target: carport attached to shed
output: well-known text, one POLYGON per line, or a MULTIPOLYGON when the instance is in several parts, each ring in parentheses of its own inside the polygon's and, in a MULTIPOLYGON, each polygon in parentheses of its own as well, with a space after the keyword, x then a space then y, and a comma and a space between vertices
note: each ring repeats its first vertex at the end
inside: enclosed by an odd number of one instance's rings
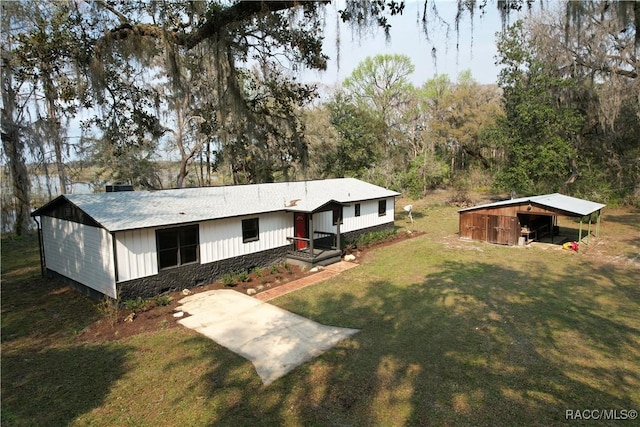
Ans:
POLYGON ((506 200, 459 210, 459 238, 508 245, 516 245, 520 238, 535 239, 547 234, 552 237, 557 229, 557 216, 580 218, 579 240, 582 240, 583 223, 588 222, 587 237, 591 234, 591 225, 595 220, 596 226, 595 234, 597 238, 599 231, 601 211, 606 205, 590 201, 556 193, 545 195, 535 196, 506 200))

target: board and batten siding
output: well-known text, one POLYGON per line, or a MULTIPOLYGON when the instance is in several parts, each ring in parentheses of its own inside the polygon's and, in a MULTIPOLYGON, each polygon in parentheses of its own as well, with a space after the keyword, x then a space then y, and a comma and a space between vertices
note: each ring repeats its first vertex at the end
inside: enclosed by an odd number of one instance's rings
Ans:
MULTIPOLYGON (((343 221, 340 227, 340 232, 345 233, 388 223, 394 221, 394 209, 395 197, 386 198, 386 215, 379 217, 378 210, 378 204, 380 199, 370 200, 359 202, 352 202, 343 208, 343 221), (355 217, 355 204, 360 203, 360 217, 355 217)), ((333 215, 332 211, 316 213, 313 218, 315 232, 316 231, 330 232, 335 233, 337 228, 333 223, 333 215)))
POLYGON ((116 241, 117 264, 118 270, 118 282, 140 278, 157 274, 158 270, 157 251, 156 242, 155 229, 138 229, 134 230, 123 231, 115 233, 116 241))
MULTIPOLYGON (((293 237, 293 214, 289 212, 275 212, 271 213, 213 220, 199 223, 199 264, 204 264, 289 245, 288 237, 293 237), (242 220, 259 217, 259 240, 243 243, 242 234, 242 220)), ((121 282, 158 274, 157 250, 155 229, 139 229, 137 230, 123 231, 115 233, 117 258, 118 282, 121 282)), ((360 201, 361 216, 355 217, 355 202, 343 208, 344 218, 340 233, 353 231, 394 221, 394 197, 386 198, 387 202, 386 216, 378 216, 378 200, 360 201)), ((332 211, 314 214, 314 229, 318 231, 335 232, 337 228, 332 223, 332 211)))
POLYGON ((47 268, 97 291, 114 298, 116 297, 114 262, 112 250, 112 236, 104 229, 47 216, 41 216, 45 258, 47 268))
POLYGON ((291 243, 285 238, 293 236, 293 218, 291 213, 281 212, 274 212, 265 214, 237 217, 204 222, 200 224, 200 260, 202 264, 285 246, 291 243), (242 220, 259 217, 259 240, 243 243, 242 232, 242 220))

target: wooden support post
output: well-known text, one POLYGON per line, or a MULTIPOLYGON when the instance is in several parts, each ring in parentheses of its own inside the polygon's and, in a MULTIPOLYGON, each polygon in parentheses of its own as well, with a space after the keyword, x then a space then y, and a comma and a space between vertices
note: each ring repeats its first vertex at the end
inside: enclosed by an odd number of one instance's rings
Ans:
POLYGON ((596 238, 600 237, 599 236, 600 223, 601 215, 601 210, 598 210, 597 218, 596 231, 596 238))
POLYGON ((579 236, 578 243, 581 243, 582 237, 582 231, 583 217, 580 218, 579 231, 579 236))
POLYGON ((589 217, 588 230, 587 239, 587 243, 588 245, 590 241, 591 229, 591 222, 592 224, 591 214, 589 217))
POLYGON ((341 240, 340 231, 340 223, 342 219, 340 214, 338 217, 338 218, 336 226, 336 249, 339 250, 341 249, 341 243, 340 238, 341 240))
POLYGON ((313 219, 313 213, 308 214, 309 220, 308 224, 309 232, 309 246, 310 254, 313 261, 314 255, 314 240, 313 219))

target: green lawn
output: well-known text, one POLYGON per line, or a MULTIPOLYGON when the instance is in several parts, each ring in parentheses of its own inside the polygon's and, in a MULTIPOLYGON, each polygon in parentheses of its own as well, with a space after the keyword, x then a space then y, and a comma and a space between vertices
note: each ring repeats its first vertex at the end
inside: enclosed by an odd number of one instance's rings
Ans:
MULTIPOLYGON (((425 231, 425 235, 368 253, 360 266, 321 284, 275 299, 272 303, 323 323, 362 329, 358 334, 265 388, 249 362, 189 330, 176 328, 106 343, 84 344, 75 339, 77 333, 100 316, 94 304, 57 283, 40 279, 35 240, 2 242, 2 425, 193 426, 224 425, 541 425, 578 424, 564 419, 566 409, 640 409, 640 212, 632 209, 606 210, 599 238, 576 253, 549 247, 517 248, 458 241, 456 209, 440 205, 414 202, 416 223, 411 227, 400 212, 397 225, 425 231)), ((566 229, 578 228, 576 224, 566 220, 559 225, 566 229)))

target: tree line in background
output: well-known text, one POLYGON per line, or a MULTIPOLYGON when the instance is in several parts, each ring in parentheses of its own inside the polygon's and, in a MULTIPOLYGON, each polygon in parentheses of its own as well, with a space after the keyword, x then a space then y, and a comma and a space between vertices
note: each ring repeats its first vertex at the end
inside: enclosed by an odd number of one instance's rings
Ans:
MULTIPOLYGON (((15 233, 27 231, 31 206, 52 197, 67 190, 79 170, 90 170, 94 183, 127 182, 138 188, 176 187, 224 183, 248 183, 353 176, 418 197, 434 189, 514 191, 522 195, 557 191, 611 203, 637 203, 640 199, 640 87, 638 72, 640 2, 606 1, 570 2, 531 8, 525 20, 508 25, 508 11, 532 6, 530 1, 495 1, 503 16, 504 30, 497 35, 498 63, 502 66, 497 85, 480 85, 468 71, 452 79, 445 75, 436 75, 417 88, 409 82, 415 66, 403 55, 379 55, 365 59, 341 85, 319 99, 317 87, 296 81, 295 72, 301 67, 324 70, 328 59, 322 51, 327 2, 305 1, 251 2, 145 2, 98 0, 90 1, 23 1, 2 3, 2 99, 3 221, 15 220, 15 233), (161 160, 176 157, 170 182, 166 181, 161 160), (44 177, 44 196, 34 193, 32 176, 44 177), (69 135, 74 122, 82 127, 81 136, 69 135)), ((357 29, 378 28, 393 36, 388 18, 404 11, 405 1, 351 1, 346 1, 337 16, 357 29)), ((434 19, 440 19, 434 2, 424 2, 424 11, 415 29, 428 35, 434 19)), ((488 3, 459 1, 456 25, 461 16, 484 10, 488 3)))

